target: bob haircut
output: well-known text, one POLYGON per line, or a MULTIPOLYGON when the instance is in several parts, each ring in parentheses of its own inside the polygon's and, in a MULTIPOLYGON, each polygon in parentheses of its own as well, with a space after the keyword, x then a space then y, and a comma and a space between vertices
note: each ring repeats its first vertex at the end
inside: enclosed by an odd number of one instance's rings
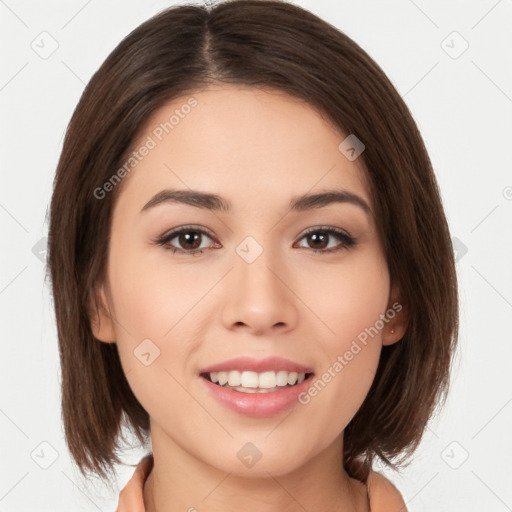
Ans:
POLYGON ((123 182, 100 200, 94 192, 114 176, 131 150, 151 114, 169 101, 212 84, 235 84, 284 92, 309 104, 347 135, 354 134, 366 145, 361 157, 392 284, 397 284, 408 321, 406 334, 399 342, 382 348, 378 369, 367 397, 344 431, 344 461, 346 473, 366 483, 375 456, 397 470, 413 454, 438 403, 445 402, 458 334, 458 295, 453 248, 438 186, 425 145, 407 106, 381 68, 349 37, 307 10, 279 0, 229 0, 214 6, 184 5, 168 8, 137 27, 115 48, 88 83, 69 123, 55 177, 50 210, 48 261, 57 326, 62 376, 62 415, 67 445, 83 476, 90 470, 105 479, 121 461, 118 457, 122 427, 126 420, 142 444, 149 440, 149 416, 131 390, 121 366, 116 343, 101 343, 91 334, 91 314, 98 305, 95 287, 105 276, 112 212, 123 182))

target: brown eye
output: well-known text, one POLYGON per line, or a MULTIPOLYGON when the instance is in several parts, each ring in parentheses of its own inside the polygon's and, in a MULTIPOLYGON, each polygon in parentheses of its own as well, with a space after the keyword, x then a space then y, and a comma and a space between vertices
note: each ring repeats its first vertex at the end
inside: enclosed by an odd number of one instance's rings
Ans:
POLYGON ((177 235, 177 239, 181 247, 185 249, 191 249, 196 250, 201 244, 201 238, 202 234, 198 232, 187 231, 189 232, 183 232, 177 235))
POLYGON ((313 252, 328 253, 337 252, 352 247, 356 244, 356 240, 344 231, 331 227, 317 227, 311 229, 304 234, 301 239, 306 239, 308 246, 313 252), (338 244, 329 246, 330 242, 338 239, 338 244))
POLYGON ((329 241, 330 235, 325 233, 314 233, 307 235, 307 237, 308 243, 312 243, 314 249, 325 249, 327 246, 329 241))
POLYGON ((211 236, 205 231, 196 227, 190 226, 184 226, 165 235, 158 239, 156 243, 174 252, 172 253, 179 252, 188 255, 193 254, 202 253, 205 248, 211 247, 212 244, 201 247, 205 237, 211 240, 211 236), (174 239, 176 242, 171 243, 174 239))

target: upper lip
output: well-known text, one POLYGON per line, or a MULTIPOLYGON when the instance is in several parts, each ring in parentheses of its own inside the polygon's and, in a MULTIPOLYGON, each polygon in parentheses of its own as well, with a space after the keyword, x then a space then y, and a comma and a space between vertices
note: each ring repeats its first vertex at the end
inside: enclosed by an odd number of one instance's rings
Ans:
POLYGON ((303 365, 281 357, 269 357, 262 359, 257 359, 250 357, 239 357, 215 364, 201 369, 199 373, 206 373, 226 371, 253 371, 259 373, 270 371, 284 371, 302 373, 313 373, 312 369, 303 365))

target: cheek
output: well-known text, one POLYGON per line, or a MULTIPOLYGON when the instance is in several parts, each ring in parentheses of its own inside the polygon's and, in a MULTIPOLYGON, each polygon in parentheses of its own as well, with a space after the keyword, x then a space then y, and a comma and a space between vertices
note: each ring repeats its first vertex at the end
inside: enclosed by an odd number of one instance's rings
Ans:
POLYGON ((112 261, 119 262, 110 268, 112 299, 115 305, 115 314, 122 327, 136 339, 153 338, 161 341, 172 329, 179 330, 183 319, 187 319, 190 311, 194 308, 211 286, 207 272, 197 270, 197 266, 172 263, 172 254, 160 253, 158 261, 153 261, 134 251, 122 253, 112 248, 112 261))
MULTIPOLYGON (((140 250, 130 249, 119 243, 112 246, 111 261, 117 263, 109 268, 109 278, 114 311, 118 350, 124 372, 132 390, 139 401, 152 416, 159 419, 165 413, 161 406, 161 400, 164 395, 172 401, 174 410, 188 411, 192 405, 189 394, 179 385, 188 378, 194 354, 200 347, 200 338, 195 331, 207 316, 204 306, 207 302, 205 295, 217 280, 216 273, 196 265, 178 264, 172 260, 172 253, 152 251, 159 258, 146 258, 140 250), (162 390, 162 395, 154 391, 162 390)), ((177 418, 170 417, 166 419, 176 427, 177 418)))
POLYGON ((362 404, 371 386, 378 366, 382 345, 381 330, 383 325, 382 318, 386 311, 389 293, 389 275, 382 258, 364 254, 353 260, 353 265, 340 268, 323 276, 318 276, 316 283, 322 285, 307 295, 309 303, 316 308, 323 323, 322 336, 317 339, 318 352, 322 354, 322 365, 312 384, 300 401, 310 411, 308 415, 318 418, 317 424, 327 426, 332 435, 343 430, 362 404))
POLYGON ((318 266, 298 273, 300 285, 300 296, 321 322, 317 322, 318 332, 321 337, 318 341, 330 356, 346 350, 350 347, 350 342, 361 334, 364 339, 364 333, 376 323, 385 312, 389 298, 389 275, 386 264, 379 252, 368 250, 350 254, 341 264, 318 266))
POLYGON ((120 244, 112 246, 110 261, 116 262, 109 267, 109 278, 112 302, 115 306, 114 313, 119 355, 126 378, 135 396, 151 416, 175 429, 179 428, 179 420, 168 411, 176 409, 188 414, 194 403, 179 383, 184 381, 183 374, 186 370, 188 358, 194 349, 191 339, 191 327, 197 319, 197 312, 193 307, 209 288, 197 274, 185 269, 185 265, 167 264, 163 258, 158 265, 150 263, 134 250, 130 251, 120 244), (164 398, 172 402, 172 408, 161 407, 164 398))

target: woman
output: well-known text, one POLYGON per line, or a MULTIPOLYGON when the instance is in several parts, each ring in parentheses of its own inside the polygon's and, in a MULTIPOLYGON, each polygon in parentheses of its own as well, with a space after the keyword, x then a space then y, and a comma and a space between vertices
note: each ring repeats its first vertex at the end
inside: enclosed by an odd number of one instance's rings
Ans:
POLYGON ((118 506, 145 506, 147 511, 226 510, 406 510, 399 492, 371 467, 376 456, 394 468, 416 449, 431 413, 446 393, 451 359, 457 337, 457 289, 451 241, 435 178, 424 144, 407 107, 380 68, 347 36, 303 9, 282 1, 237 0, 212 7, 185 6, 168 9, 141 25, 123 40, 91 79, 70 122, 57 172, 51 208, 49 261, 58 327, 63 381, 63 414, 67 444, 80 469, 106 477, 118 459, 120 428, 128 423, 142 443, 152 442, 151 472, 142 462, 118 506))

